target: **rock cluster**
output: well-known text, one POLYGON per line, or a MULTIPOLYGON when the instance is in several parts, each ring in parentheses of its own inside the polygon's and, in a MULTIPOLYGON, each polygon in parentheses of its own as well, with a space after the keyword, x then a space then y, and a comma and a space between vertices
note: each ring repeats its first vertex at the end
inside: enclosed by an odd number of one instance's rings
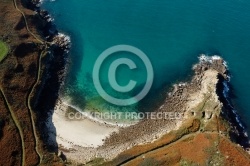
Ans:
POLYGON ((54 36, 52 43, 59 46, 59 47, 67 52, 68 52, 68 51, 70 48, 70 38, 67 36, 63 34, 59 33, 58 35, 54 36))

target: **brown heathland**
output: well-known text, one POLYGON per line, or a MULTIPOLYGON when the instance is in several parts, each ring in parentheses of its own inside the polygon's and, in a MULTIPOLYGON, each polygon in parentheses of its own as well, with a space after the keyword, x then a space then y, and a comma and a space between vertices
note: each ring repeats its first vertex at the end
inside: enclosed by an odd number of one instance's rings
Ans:
POLYGON ((46 153, 42 147, 42 143, 38 136, 39 132, 35 129, 37 128, 36 124, 31 122, 36 120, 36 118, 33 109, 29 105, 29 98, 35 94, 30 94, 33 87, 35 85, 38 73, 39 63, 39 59, 45 46, 38 40, 34 36, 40 36, 36 30, 36 27, 32 24, 39 20, 33 11, 23 8, 20 1, 7 0, 5 1, 0 1, 0 40, 7 44, 10 50, 7 56, 0 63, 0 91, 1 89, 0 98, 0 144, 1 150, 0 161, 0 165, 38 165, 46 153), (27 28, 24 18, 19 9, 25 14, 25 17, 29 26, 27 28))

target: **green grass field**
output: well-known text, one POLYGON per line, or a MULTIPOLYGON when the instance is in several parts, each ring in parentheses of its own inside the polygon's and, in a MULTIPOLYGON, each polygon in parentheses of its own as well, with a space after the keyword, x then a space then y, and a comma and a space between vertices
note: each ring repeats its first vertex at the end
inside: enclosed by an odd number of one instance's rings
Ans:
POLYGON ((0 41, 0 63, 2 61, 7 54, 8 52, 8 47, 4 42, 0 41))

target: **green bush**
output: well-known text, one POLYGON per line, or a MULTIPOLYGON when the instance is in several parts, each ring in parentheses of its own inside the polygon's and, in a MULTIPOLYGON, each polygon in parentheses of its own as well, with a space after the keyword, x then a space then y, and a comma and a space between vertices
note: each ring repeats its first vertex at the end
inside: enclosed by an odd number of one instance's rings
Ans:
POLYGON ((8 52, 8 47, 4 42, 0 41, 0 62, 4 59, 8 52))

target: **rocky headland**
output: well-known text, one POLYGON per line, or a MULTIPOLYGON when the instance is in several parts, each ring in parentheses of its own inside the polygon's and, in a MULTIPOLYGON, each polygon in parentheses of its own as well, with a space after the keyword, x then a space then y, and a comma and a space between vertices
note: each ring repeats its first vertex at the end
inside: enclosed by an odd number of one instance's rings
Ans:
MULTIPOLYGON (((78 143, 73 141, 70 148, 65 147, 63 141, 59 149, 67 156, 70 163, 83 163, 91 165, 95 164, 98 165, 138 165, 141 163, 152 163, 160 165, 172 165, 184 163, 203 165, 209 164, 226 165, 229 163, 242 164, 246 165, 250 164, 247 150, 249 146, 249 139, 240 121, 238 116, 231 105, 228 93, 229 73, 227 69, 226 63, 220 56, 213 56, 209 57, 201 55, 198 63, 193 66, 194 75, 189 82, 181 82, 174 85, 172 89, 166 96, 165 102, 154 112, 175 112, 177 117, 173 118, 157 119, 145 119, 134 125, 118 128, 118 131, 114 132, 104 140, 102 145, 97 147, 87 147, 78 143), (166 157, 162 157, 163 152, 166 157)), ((66 114, 67 108, 61 109, 62 113, 66 114)))

